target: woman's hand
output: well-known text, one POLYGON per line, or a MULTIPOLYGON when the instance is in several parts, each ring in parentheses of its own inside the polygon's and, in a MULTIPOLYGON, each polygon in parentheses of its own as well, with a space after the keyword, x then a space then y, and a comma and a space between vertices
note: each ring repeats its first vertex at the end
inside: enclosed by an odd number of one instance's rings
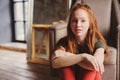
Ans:
POLYGON ((53 60, 58 57, 72 55, 70 56, 74 55, 75 55, 75 54, 63 51, 64 50, 56 50, 54 53, 54 54, 52 58, 52 60, 53 60))
POLYGON ((96 58, 99 68, 99 72, 102 74, 104 71, 104 66, 103 61, 100 60, 100 57, 96 56, 93 56, 96 58))
POLYGON ((103 65, 104 59, 104 49, 102 48, 98 48, 95 52, 94 56, 96 59, 99 66, 99 70, 101 74, 104 72, 104 63, 103 65))
POLYGON ((82 61, 78 63, 78 65, 86 69, 90 70, 94 70, 99 71, 99 65, 97 59, 93 56, 89 54, 83 53, 85 54, 81 54, 84 58, 82 61))
POLYGON ((85 69, 90 70, 95 70, 92 64, 86 61, 82 61, 78 63, 79 66, 85 69))

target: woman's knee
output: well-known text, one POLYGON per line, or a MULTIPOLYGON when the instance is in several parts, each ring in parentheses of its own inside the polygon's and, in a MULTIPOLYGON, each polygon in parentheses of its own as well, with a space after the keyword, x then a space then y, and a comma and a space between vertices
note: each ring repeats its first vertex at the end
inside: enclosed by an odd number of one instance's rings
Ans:
POLYGON ((101 80, 101 77, 100 72, 88 70, 84 70, 86 71, 83 71, 80 75, 79 79, 82 80, 101 80))
POLYGON ((72 68, 73 67, 63 67, 65 68, 61 68, 60 71, 60 76, 61 80, 75 80, 75 76, 74 71, 72 68))

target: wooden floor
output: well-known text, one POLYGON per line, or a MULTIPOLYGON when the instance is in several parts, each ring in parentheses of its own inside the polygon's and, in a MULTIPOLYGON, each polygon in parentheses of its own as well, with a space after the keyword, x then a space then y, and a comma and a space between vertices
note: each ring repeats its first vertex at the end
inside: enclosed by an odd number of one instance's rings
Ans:
POLYGON ((0 49, 2 49, 14 51, 22 52, 26 52, 27 48, 27 47, 26 43, 13 42, 9 43, 6 43, 0 44, 0 49))
POLYGON ((52 77, 50 74, 49 66, 42 65, 38 64, 31 63, 27 63, 26 58, 26 53, 18 52, 13 51, 5 50, 0 49, 0 80, 60 80, 56 77, 52 77))

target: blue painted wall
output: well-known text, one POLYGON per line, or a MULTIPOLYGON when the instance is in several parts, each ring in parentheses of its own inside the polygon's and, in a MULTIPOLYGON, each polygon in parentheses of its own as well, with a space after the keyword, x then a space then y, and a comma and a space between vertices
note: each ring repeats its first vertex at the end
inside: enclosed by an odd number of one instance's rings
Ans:
POLYGON ((10 7, 10 0, 0 0, 0 44, 3 43, 7 43, 12 41, 12 37, 11 28, 11 20, 10 7))

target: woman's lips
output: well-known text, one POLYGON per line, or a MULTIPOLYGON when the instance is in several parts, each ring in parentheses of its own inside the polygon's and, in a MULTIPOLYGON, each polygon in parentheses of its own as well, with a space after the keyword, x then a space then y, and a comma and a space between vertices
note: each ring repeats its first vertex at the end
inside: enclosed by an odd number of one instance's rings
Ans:
POLYGON ((81 32, 83 30, 81 29, 76 29, 76 32, 81 32))

